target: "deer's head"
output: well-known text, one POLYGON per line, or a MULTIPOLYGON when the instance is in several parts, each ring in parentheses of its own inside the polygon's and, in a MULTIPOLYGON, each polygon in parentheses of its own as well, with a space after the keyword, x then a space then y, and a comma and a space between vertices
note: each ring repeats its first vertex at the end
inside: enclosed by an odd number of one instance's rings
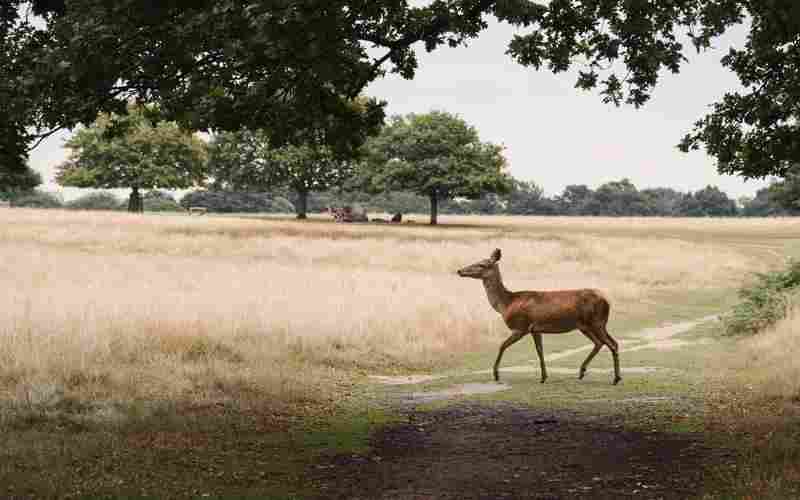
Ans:
POLYGON ((486 279, 499 272, 497 264, 501 257, 501 249, 495 249, 489 258, 482 260, 458 270, 457 272, 458 276, 479 279, 486 279))

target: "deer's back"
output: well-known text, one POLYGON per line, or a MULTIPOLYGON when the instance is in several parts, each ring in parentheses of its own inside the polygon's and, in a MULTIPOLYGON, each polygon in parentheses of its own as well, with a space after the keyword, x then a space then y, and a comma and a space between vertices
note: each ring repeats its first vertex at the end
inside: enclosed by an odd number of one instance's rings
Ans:
POLYGON ((512 302, 503 315, 506 323, 511 329, 527 331, 532 325, 535 332, 548 333, 563 333, 588 325, 600 323, 605 324, 608 318, 610 307, 608 302, 600 291, 593 289, 578 289, 574 290, 540 291, 528 291, 516 292, 512 294, 512 302))

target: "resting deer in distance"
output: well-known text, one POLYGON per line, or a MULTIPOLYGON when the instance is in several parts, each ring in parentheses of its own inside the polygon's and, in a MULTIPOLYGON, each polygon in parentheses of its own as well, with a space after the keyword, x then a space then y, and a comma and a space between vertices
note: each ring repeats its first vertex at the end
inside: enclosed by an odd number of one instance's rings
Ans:
POLYGON ((598 290, 586 289, 551 291, 526 291, 512 292, 506 289, 503 284, 498 264, 501 258, 501 249, 495 249, 489 258, 463 268, 457 271, 458 276, 482 280, 491 306, 500 314, 512 332, 511 336, 502 343, 493 368, 494 380, 499 381, 498 368, 505 350, 528 334, 532 335, 540 362, 541 382, 545 382, 547 378, 542 342, 542 334, 556 334, 579 330, 594 343, 594 348, 580 367, 579 380, 584 377, 589 364, 604 345, 608 346, 612 354, 614 365, 614 386, 621 381, 618 354, 618 344, 609 334, 606 328, 610 310, 609 303, 598 290))

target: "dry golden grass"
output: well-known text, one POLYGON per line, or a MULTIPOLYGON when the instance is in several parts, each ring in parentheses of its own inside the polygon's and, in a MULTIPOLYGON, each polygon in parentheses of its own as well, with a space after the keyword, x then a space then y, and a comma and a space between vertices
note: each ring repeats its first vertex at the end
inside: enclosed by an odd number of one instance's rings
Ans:
POLYGON ((773 234, 782 235, 790 222, 694 221, 669 219, 491 218, 444 217, 450 227, 345 225, 318 220, 304 222, 274 219, 135 215, 14 209, 0 212, 0 277, 5 286, 0 296, 0 400, 3 406, 47 408, 152 399, 207 401, 249 398, 295 401, 318 398, 318 388, 355 371, 399 371, 453 364, 466 352, 495 347, 507 330, 487 303, 480 283, 456 277, 455 269, 486 257, 495 246, 503 249, 502 272, 510 289, 596 287, 604 290, 612 302, 612 316, 634 314, 652 306, 653 298, 665 292, 691 292, 730 287, 764 262, 735 247, 706 240, 711 233, 730 237, 769 227, 773 234))
POLYGON ((800 328, 800 307, 795 306, 787 317, 763 332, 738 342, 734 351, 722 360, 724 367, 731 371, 756 394, 765 398, 777 398, 800 400, 800 328))

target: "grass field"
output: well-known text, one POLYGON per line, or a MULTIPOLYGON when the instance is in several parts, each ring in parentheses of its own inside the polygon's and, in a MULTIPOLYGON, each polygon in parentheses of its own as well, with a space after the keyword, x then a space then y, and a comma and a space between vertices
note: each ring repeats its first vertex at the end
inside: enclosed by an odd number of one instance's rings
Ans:
POLYGON ((495 246, 504 249, 503 272, 511 289, 597 287, 609 294, 617 324, 646 316, 655 303, 670 295, 699 296, 730 288, 749 271, 763 267, 762 259, 710 239, 737 237, 758 225, 719 227, 703 222, 565 219, 497 220, 454 218, 455 228, 337 225, 325 222, 262 221, 231 218, 143 217, 112 213, 16 211, 3 211, 0 274, 7 286, 0 303, 0 382, 4 399, 20 406, 59 407, 66 401, 95 405, 102 401, 127 402, 142 399, 212 401, 264 395, 288 402, 318 398, 320 386, 338 370, 416 370, 457 364, 464 354, 495 346, 506 329, 488 306, 480 284, 457 278, 455 269, 486 257, 495 246))
MULTIPOLYGON (((359 390, 365 374, 454 373, 486 367, 508 330, 490 307, 480 283, 457 277, 454 270, 487 257, 495 247, 504 250, 501 267, 507 287, 513 290, 594 287, 604 290, 612 305, 610 331, 621 340, 642 327, 721 312, 735 300, 735 290, 751 273, 779 265, 785 256, 800 254, 800 222, 793 219, 654 219, 487 217, 441 217, 442 226, 337 224, 323 217, 299 223, 289 218, 146 216, 111 213, 12 209, 0 211, 0 276, 5 285, 0 297, 0 426, 20 430, 4 442, 6 458, 68 472, 67 460, 109 444, 105 437, 147 429, 156 417, 169 436, 190 419, 192 428, 212 427, 221 420, 231 427, 257 425, 263 431, 293 428, 295 416, 314 414, 323 419, 359 390), (51 447, 72 439, 69 428, 83 432, 70 452, 55 453, 51 447), (50 444, 31 444, 46 435, 50 444)), ((726 356, 714 360, 738 385, 764 384, 778 397, 794 394, 798 372, 791 351, 783 348, 798 320, 795 314, 764 339, 724 344, 726 356)), ((580 335, 545 340, 545 349, 561 350, 586 344, 580 335)), ((506 365, 529 361, 532 350, 530 346, 508 353, 506 365)), ((666 389, 662 382, 646 387, 630 382, 629 390, 646 395, 666 389)), ((700 354, 680 366, 709 366, 700 354)), ((391 420, 391 415, 369 414, 369 423, 391 420)), ((595 362, 599 368, 608 367, 603 354, 595 362)), ((569 399, 552 393, 552 401, 567 403, 569 399)), ((302 433, 313 442, 314 431, 302 433)))

